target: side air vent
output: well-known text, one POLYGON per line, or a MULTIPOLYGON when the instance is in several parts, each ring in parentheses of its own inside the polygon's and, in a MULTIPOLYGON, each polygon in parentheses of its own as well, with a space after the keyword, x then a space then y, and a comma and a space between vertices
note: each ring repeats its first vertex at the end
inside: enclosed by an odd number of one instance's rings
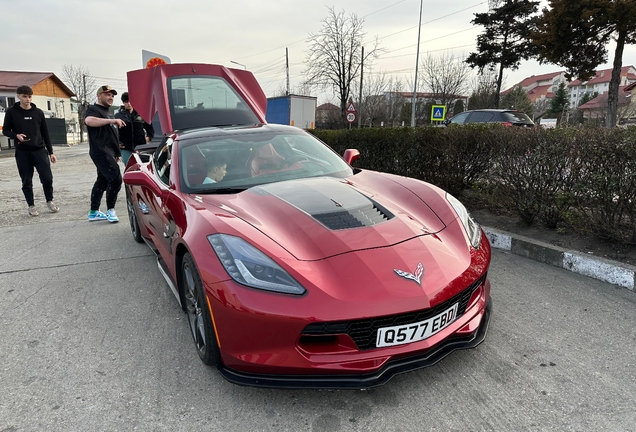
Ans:
POLYGON ((331 230, 338 230, 373 226, 393 218, 392 214, 374 203, 370 203, 367 205, 349 210, 312 215, 314 218, 331 230))

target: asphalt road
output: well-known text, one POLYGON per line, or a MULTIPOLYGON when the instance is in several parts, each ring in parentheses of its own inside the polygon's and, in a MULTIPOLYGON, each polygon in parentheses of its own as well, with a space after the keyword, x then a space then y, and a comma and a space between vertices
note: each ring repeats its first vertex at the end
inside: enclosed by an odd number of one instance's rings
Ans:
MULTIPOLYGON (((228 384, 216 371, 203 365, 195 352, 184 315, 162 277, 148 248, 133 241, 125 218, 118 224, 86 221, 88 197, 95 172, 83 147, 56 150, 61 159, 54 172, 60 214, 27 218, 12 159, 0 159, 0 393, 0 432, 39 431, 397 431, 636 431, 636 293, 495 249, 490 273, 494 309, 487 340, 475 350, 455 352, 435 366, 395 377, 384 386, 366 391, 322 391, 254 389, 228 384)), ((120 204, 120 216, 127 214, 120 204)))

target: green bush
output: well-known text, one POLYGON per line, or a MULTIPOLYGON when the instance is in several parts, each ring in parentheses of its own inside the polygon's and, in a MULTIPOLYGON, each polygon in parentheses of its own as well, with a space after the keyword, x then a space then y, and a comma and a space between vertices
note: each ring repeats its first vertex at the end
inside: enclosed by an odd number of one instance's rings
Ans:
POLYGON ((575 231, 583 233, 591 232, 624 246, 636 245, 636 129, 602 128, 525 129, 495 125, 469 125, 460 127, 390 128, 374 128, 343 130, 313 130, 314 134, 340 154, 351 147, 361 151, 361 157, 353 164, 357 167, 411 177, 432 183, 459 197, 469 190, 494 211, 503 209, 517 213, 528 224, 538 223, 553 229, 565 224, 575 231))

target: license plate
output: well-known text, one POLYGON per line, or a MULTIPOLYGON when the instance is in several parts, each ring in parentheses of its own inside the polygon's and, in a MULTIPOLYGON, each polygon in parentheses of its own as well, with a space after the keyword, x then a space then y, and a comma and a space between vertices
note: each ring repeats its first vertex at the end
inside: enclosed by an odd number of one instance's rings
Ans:
POLYGON ((456 317, 458 307, 457 303, 445 311, 437 315, 426 320, 410 324, 382 328, 378 329, 376 343, 376 347, 385 347, 405 344, 420 341, 426 339, 442 330, 453 322, 456 317))

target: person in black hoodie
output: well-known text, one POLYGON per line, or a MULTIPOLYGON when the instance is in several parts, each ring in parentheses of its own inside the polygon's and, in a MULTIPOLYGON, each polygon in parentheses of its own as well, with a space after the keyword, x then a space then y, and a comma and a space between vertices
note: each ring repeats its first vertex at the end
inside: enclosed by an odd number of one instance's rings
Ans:
POLYGON ((119 134, 120 144, 120 148, 122 156, 122 161, 125 166, 136 146, 145 144, 153 139, 154 135, 154 129, 152 125, 146 122, 133 108, 129 101, 128 92, 123 92, 121 98, 123 105, 116 114, 115 118, 123 119, 126 125, 120 129, 119 134))
POLYGON ((22 182, 22 190, 28 205, 28 215, 37 217, 39 213, 35 206, 32 182, 34 170, 37 170, 43 189, 49 210, 54 213, 60 211, 53 199, 53 178, 50 163, 54 163, 58 160, 54 154, 47 126, 43 112, 31 102, 33 93, 32 89, 28 86, 22 84, 16 91, 19 101, 6 111, 2 132, 6 136, 15 140, 15 159, 22 182))

